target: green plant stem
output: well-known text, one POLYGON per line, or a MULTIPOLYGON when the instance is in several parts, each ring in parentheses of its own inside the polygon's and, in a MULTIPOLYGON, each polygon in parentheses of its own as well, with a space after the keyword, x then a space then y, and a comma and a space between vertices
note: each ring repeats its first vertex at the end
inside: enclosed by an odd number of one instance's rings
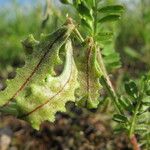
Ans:
POLYGON ((131 124, 129 132, 129 137, 131 138, 134 134, 135 127, 137 114, 140 106, 141 104, 141 99, 140 101, 141 97, 137 99, 138 102, 135 108, 134 114, 132 118, 131 124))
MULTIPOLYGON (((108 74, 103 61, 103 58, 102 58, 100 50, 99 50, 98 55, 98 61, 103 72, 104 77, 103 75, 102 78, 101 77, 103 85, 106 90, 111 98, 112 98, 117 109, 120 114, 121 112, 121 111, 118 106, 117 101, 117 96, 112 85, 110 80, 108 76, 108 74)), ((98 2, 97 0, 94 0, 94 8, 93 10, 94 14, 94 18, 93 27, 94 25, 93 34, 93 39, 95 38, 97 31, 97 8, 98 10, 97 6, 98 2)), ((100 48, 97 46, 98 49, 100 48)), ((96 43, 94 44, 97 45, 96 43)))
MULTIPOLYGON (((112 99, 113 100, 116 107, 119 113, 121 114, 121 111, 119 107, 118 106, 117 99, 118 99, 114 89, 108 76, 108 74, 104 64, 103 59, 101 55, 100 50, 99 50, 98 55, 98 60, 100 65, 103 72, 103 76, 104 75, 101 79, 102 79, 102 82, 104 87, 108 93, 109 95, 112 99)), ((98 20, 97 16, 98 2, 97 0, 94 0, 94 9, 93 7, 94 18, 93 27, 94 25, 93 32, 93 39, 94 39, 97 33, 97 18, 98 20)), ((96 47, 99 49, 98 47, 98 46, 96 47)), ((96 43, 94 44, 97 45, 96 43)))
POLYGON ((133 149, 136 150, 140 150, 137 140, 134 133, 135 129, 136 121, 137 114, 141 104, 141 99, 143 98, 140 97, 138 98, 137 99, 138 102, 135 108, 134 114, 132 118, 131 124, 129 132, 129 136, 131 144, 133 145, 133 149))
POLYGON ((84 42, 84 39, 76 27, 74 30, 75 33, 81 41, 82 42, 84 42))
POLYGON ((104 87, 113 101, 118 112, 118 113, 122 114, 123 113, 119 107, 118 105, 118 101, 116 100, 118 100, 117 95, 115 92, 115 91, 110 80, 108 76, 107 70, 106 70, 101 54, 99 49, 98 56, 98 61, 100 65, 103 72, 103 76, 101 77, 101 81, 104 87))
POLYGON ((94 10, 93 8, 94 17, 93 28, 94 26, 93 31, 93 36, 94 38, 97 32, 97 8, 98 10, 97 5, 98 4, 97 0, 95 0, 94 3, 94 10))

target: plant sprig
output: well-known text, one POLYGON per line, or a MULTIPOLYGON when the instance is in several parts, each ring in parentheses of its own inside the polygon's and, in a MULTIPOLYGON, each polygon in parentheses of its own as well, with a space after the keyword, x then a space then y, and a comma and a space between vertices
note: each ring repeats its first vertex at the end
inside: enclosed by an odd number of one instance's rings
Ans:
MULTIPOLYGON (((149 90, 150 84, 150 74, 143 76, 138 86, 133 80, 126 81, 125 85, 125 89, 126 95, 124 96, 120 96, 119 100, 118 101, 118 105, 121 111, 121 114, 115 114, 113 119, 117 122, 119 123, 118 128, 116 128, 116 131, 125 131, 128 135, 129 136, 131 141, 135 138, 135 135, 140 135, 141 141, 146 140, 147 140, 147 142, 141 144, 148 144, 148 140, 150 140, 150 136, 149 138, 150 132, 150 127, 149 129, 150 121, 150 117, 149 119, 150 114, 149 109, 150 111, 150 88, 149 90)), ((136 144, 138 143, 133 143, 136 144)), ((137 147, 139 146, 134 146, 137 147)))
MULTIPOLYGON (((97 48, 104 50, 99 51, 100 56, 104 56, 99 59, 101 68, 103 71, 103 75, 100 79, 100 81, 103 86, 107 91, 109 95, 113 101, 117 109, 118 113, 114 115, 113 119, 120 124, 118 126, 115 131, 125 131, 128 135, 135 150, 139 148, 135 134, 136 135, 139 131, 145 131, 146 135, 144 135, 146 138, 149 137, 149 130, 148 133, 145 130, 148 124, 146 118, 144 121, 142 115, 148 116, 149 106, 149 96, 145 93, 148 93, 146 88, 142 89, 142 84, 139 88, 134 81, 129 81, 125 83, 125 90, 128 97, 119 96, 119 94, 116 94, 112 86, 107 73, 106 68, 108 62, 110 68, 115 66, 120 66, 119 61, 119 57, 116 52, 112 50, 113 46, 112 47, 113 39, 113 34, 111 31, 104 27, 111 23, 119 20, 125 8, 121 5, 104 5, 100 2, 103 0, 89 0, 85 1, 81 0, 76 1, 66 0, 61 0, 62 3, 72 5, 79 14, 80 20, 81 33, 84 32, 85 37, 89 36, 92 37, 97 48)), ((146 76, 141 82, 145 84, 143 86, 149 88, 150 85, 147 85, 147 82, 149 82, 149 76, 146 76)))

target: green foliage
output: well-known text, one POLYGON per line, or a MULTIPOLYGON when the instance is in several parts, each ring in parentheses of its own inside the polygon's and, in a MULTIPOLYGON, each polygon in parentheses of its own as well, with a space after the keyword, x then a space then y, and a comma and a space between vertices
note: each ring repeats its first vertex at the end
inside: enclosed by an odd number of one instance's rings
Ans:
POLYGON ((118 100, 118 105, 121 111, 120 114, 115 114, 113 119, 118 122, 119 122, 119 124, 116 130, 117 131, 126 131, 128 135, 132 138, 132 136, 136 134, 140 135, 141 142, 142 140, 146 140, 148 141, 144 144, 148 144, 149 137, 150 131, 150 111, 149 113, 150 107, 150 98, 147 92, 148 89, 146 88, 150 87, 150 76, 149 74, 147 75, 142 77, 142 78, 138 86, 134 81, 130 80, 125 83, 125 86, 126 96, 121 96, 118 100))
POLYGON ((69 24, 59 29, 55 32, 49 35, 42 35, 41 39, 39 42, 34 39, 33 36, 29 36, 23 43, 23 44, 26 49, 30 48, 32 50, 32 54, 28 54, 26 58, 26 62, 24 67, 17 70, 17 76, 13 79, 7 81, 7 88, 3 91, 0 92, 0 102, 1 108, 0 108, 2 112, 8 113, 12 112, 12 109, 16 110, 17 116, 27 120, 31 123, 34 128, 38 129, 40 124, 45 120, 54 121, 54 116, 57 111, 65 111, 65 103, 70 100, 74 100, 74 92, 77 87, 77 70, 73 60, 71 42, 67 42, 65 48, 65 53, 66 59, 63 71, 60 75, 55 74, 58 73, 53 69, 62 62, 60 58, 60 50, 63 45, 66 41, 70 35, 74 27, 74 24, 69 24))
POLYGON ((114 13, 112 14, 118 13, 119 14, 123 12, 124 11, 124 7, 121 5, 107 5, 109 6, 105 6, 101 8, 100 7, 98 11, 102 13, 112 13, 110 14, 114 13))
POLYGON ((25 55, 20 41, 26 37, 26 35, 32 34, 37 38, 39 38, 41 33, 48 33, 52 32, 57 29, 60 24, 60 21, 58 21, 59 16, 63 20, 63 12, 59 15, 59 10, 55 11, 54 10, 53 6, 51 6, 51 8, 49 18, 50 21, 47 21, 45 26, 41 28, 43 21, 42 23, 42 19, 46 19, 42 15, 43 8, 40 2, 39 1, 35 2, 38 4, 31 6, 26 6, 24 7, 18 3, 10 0, 10 4, 11 8, 7 7, 4 9, 3 7, 0 11, 0 23, 1 21, 0 28, 0 34, 2 35, 0 38, 0 72, 3 74, 2 77, 7 78, 7 70, 11 70, 9 69, 10 67, 12 71, 13 70, 11 66, 15 67, 19 65, 22 61, 25 55))
POLYGON ((117 114, 115 114, 113 118, 113 120, 120 123, 124 123, 128 121, 127 117, 123 115, 117 114))
POLYGON ((82 34, 82 31, 85 36, 89 36, 89 35, 93 37, 95 42, 99 45, 101 49, 103 49, 103 57, 107 70, 109 70, 109 72, 121 66, 119 54, 116 51, 115 53, 113 42, 113 35, 107 27, 107 23, 113 22, 119 20, 121 16, 121 15, 124 10, 123 6, 119 5, 107 5, 101 4, 101 1, 99 0, 90 0, 86 1, 80 0, 78 1, 73 1, 72 3, 70 2, 69 4, 74 7, 79 14, 79 16, 81 20, 81 32, 82 34), (111 57, 114 56, 116 57, 111 57))
POLYGON ((114 21, 118 21, 119 18, 120 20, 120 15, 114 14, 110 14, 112 15, 103 16, 105 17, 100 18, 99 23, 109 22, 114 21))
POLYGON ((133 98, 137 98, 138 96, 138 90, 136 85, 134 81, 130 81, 126 83, 125 82, 125 87, 126 93, 132 97, 133 98))
MULTIPOLYGON (((118 92, 116 94, 108 76, 107 71, 110 72, 121 66, 119 54, 114 50, 115 36, 113 32, 113 22, 118 21, 122 15, 124 8, 122 5, 106 5, 105 1, 101 0, 60 0, 62 4, 73 7, 73 14, 79 26, 74 25, 71 19, 68 19, 66 24, 59 28, 56 31, 49 35, 41 35, 39 41, 34 39, 33 35, 29 35, 22 43, 26 53, 25 60, 25 65, 21 68, 16 68, 16 78, 6 81, 7 86, 6 89, 0 92, 0 112, 8 114, 12 114, 31 123, 34 128, 39 129, 40 124, 45 120, 54 121, 56 111, 65 111, 65 103, 71 100, 75 102, 80 106, 90 109, 97 108, 100 103, 100 91, 102 88, 107 91, 107 93, 114 104, 115 108, 113 120, 118 123, 116 131, 126 132, 131 140, 137 133, 142 144, 149 148, 150 129, 149 131, 150 121, 150 75, 148 74, 136 82, 132 80, 127 80, 120 84, 125 86, 123 95, 118 92), (73 39, 74 51, 73 51, 71 39, 73 39)), ((64 18, 53 11, 54 18, 54 24, 49 22, 51 16, 47 5, 44 15, 43 22, 39 23, 39 18, 35 16, 38 11, 32 16, 33 20, 29 23, 36 22, 34 26, 30 26, 24 27, 25 20, 20 19, 24 17, 22 16, 10 25, 12 26, 11 32, 16 32, 18 35, 13 39, 13 34, 11 34, 12 38, 8 39, 10 34, 8 28, 7 29, 9 34, 6 36, 2 42, 5 46, 9 40, 14 43, 14 48, 20 49, 17 42, 26 34, 29 32, 36 32, 38 37, 42 31, 56 30, 58 23, 58 20, 62 20, 64 18)), ((132 57, 143 60, 146 64, 148 62, 143 59, 141 54, 133 50, 133 48, 127 45, 125 52, 132 57)), ((146 44, 144 48, 144 52, 149 52, 149 36, 145 31, 142 35, 146 44)), ((150 31, 147 26, 149 18, 146 11, 142 14, 145 19, 146 31, 150 31)), ((2 29, 0 27, 0 33, 4 34, 2 29)), ((5 61, 12 57, 4 58, 5 61)), ((10 48, 3 46, 6 50, 10 48)), ((0 58, 3 54, 1 51, 0 58)))
MULTIPOLYGON (((66 65, 71 61, 72 53, 68 49, 66 53, 66 62, 69 62, 65 65, 64 70, 60 76, 58 76, 54 68, 62 62, 60 58, 60 50, 65 43, 72 32, 74 27, 74 26, 68 19, 68 25, 60 28, 57 31, 50 35, 44 36, 43 34, 40 38, 40 41, 36 41, 32 35, 28 35, 30 36, 22 42, 27 55, 25 59, 25 65, 21 68, 16 70, 16 75, 15 79, 6 81, 7 87, 4 91, 0 92, 0 99, 1 111, 7 113, 13 112, 15 114, 20 117, 22 117, 27 120, 31 123, 33 127, 38 129, 41 122, 45 120, 54 121, 54 114, 58 111, 64 111, 64 106, 66 101, 74 99, 74 92, 77 86, 76 82, 74 81, 76 78, 76 68, 73 63, 69 65, 66 65), (44 106, 52 99, 50 98, 54 99, 54 104, 52 100, 51 106, 44 106), (70 72, 71 69, 66 69, 66 66, 74 68, 75 71, 70 72), (70 88, 70 91, 68 92, 65 85, 70 88), (59 101, 63 101, 65 98, 65 102, 59 104, 59 101), (54 106, 55 104, 56 109, 52 109, 54 106), (69 57, 69 61, 67 61, 67 57, 69 57), (32 106, 28 104, 32 102, 32 106), (40 118, 36 118, 37 114, 40 118), (45 112, 49 112, 46 115, 45 112), (64 82, 64 87, 62 85, 64 82), (60 107, 56 107, 57 105, 60 107), (46 109, 50 109, 49 111, 46 109), (45 118, 43 116, 44 114, 45 118)), ((96 28, 98 21, 96 18, 98 11, 96 7, 96 3, 93 3, 93 8, 90 9, 89 0, 88 3, 81 1, 74 1, 72 4, 76 9, 79 12, 81 20, 84 20, 87 24, 91 23, 91 37, 86 40, 85 41, 83 48, 81 57, 75 57, 75 59, 79 73, 78 77, 79 87, 77 94, 77 99, 79 104, 83 105, 83 103, 89 108, 96 108, 99 103, 99 91, 102 87, 98 79, 103 75, 107 78, 106 72, 100 52, 99 45, 96 40, 97 35, 96 28)), ((108 38, 111 34, 107 34, 99 32, 98 35, 105 41, 102 37, 108 38)), ((68 4, 68 1, 63 1, 63 3, 68 4)), ((67 46, 67 48, 71 50, 71 46, 67 46)))

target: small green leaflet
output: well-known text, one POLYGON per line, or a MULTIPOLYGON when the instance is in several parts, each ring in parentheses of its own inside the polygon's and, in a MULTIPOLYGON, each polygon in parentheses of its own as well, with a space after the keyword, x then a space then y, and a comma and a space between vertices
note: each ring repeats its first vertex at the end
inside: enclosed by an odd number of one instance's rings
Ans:
POLYGON ((111 15, 107 15, 103 17, 98 21, 99 23, 110 22, 118 21, 121 17, 120 15, 116 14, 109 14, 111 15))
POLYGON ((99 21, 99 23, 109 22, 118 21, 120 19, 122 12, 123 14, 124 8, 122 5, 107 5, 109 6, 104 6, 98 9, 98 12, 104 14, 104 15, 99 21))
POLYGON ((124 7, 121 5, 107 5, 109 6, 104 6, 98 9, 99 12, 102 13, 122 13, 124 11, 124 7))
POLYGON ((114 119, 117 123, 118 122, 124 123, 128 121, 127 117, 119 114, 115 114, 113 117, 113 121, 114 119))

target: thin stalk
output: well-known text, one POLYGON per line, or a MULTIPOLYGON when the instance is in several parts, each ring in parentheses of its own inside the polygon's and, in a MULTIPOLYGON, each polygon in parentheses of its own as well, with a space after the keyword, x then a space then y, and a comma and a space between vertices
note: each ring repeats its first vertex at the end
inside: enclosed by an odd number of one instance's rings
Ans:
MULTIPOLYGON (((99 59, 100 65, 103 70, 104 76, 101 77, 101 81, 104 87, 113 101, 118 112, 118 113, 123 114, 125 113, 120 109, 120 107, 118 105, 118 99, 116 94, 111 83, 107 74, 107 72, 101 56, 101 53, 99 53, 99 59)), ((133 146, 133 149, 136 150, 140 150, 140 148, 138 144, 137 140, 134 134, 135 125, 136 121, 137 114, 140 106, 141 105, 141 101, 139 99, 137 106, 136 106, 134 115, 132 120, 130 129, 129 133, 130 141, 133 146)))
POLYGON ((97 32, 97 12, 98 6, 97 8, 98 4, 97 6, 98 3, 97 0, 95 0, 94 3, 94 7, 93 11, 94 15, 93 13, 94 16, 94 20, 93 25, 94 29, 93 27, 93 36, 94 38, 97 32))
POLYGON ((139 146, 136 138, 134 134, 130 139, 130 141, 133 147, 133 150, 140 150, 140 147, 139 146))
POLYGON ((138 144, 137 140, 134 133, 135 129, 137 114, 141 104, 141 99, 140 101, 141 97, 140 96, 137 100, 138 102, 135 108, 135 111, 132 119, 130 128, 129 133, 130 141, 133 146, 133 149, 136 150, 140 150, 140 148, 138 144))
POLYGON ((134 134, 135 127, 137 114, 141 104, 141 100, 140 102, 139 97, 137 100, 138 102, 135 108, 135 111, 132 119, 130 128, 129 133, 129 137, 131 138, 134 134))
POLYGON ((76 27, 74 30, 75 33, 81 41, 82 42, 84 42, 84 39, 76 27))
MULTIPOLYGON (((104 76, 102 78, 103 85, 107 91, 109 95, 112 99, 113 100, 116 107, 119 113, 120 113, 122 112, 120 108, 118 106, 117 99, 118 99, 114 89, 110 80, 108 76, 108 74, 104 64, 103 59, 99 50, 98 55, 98 61, 101 68, 103 72, 104 76)), ((94 15, 94 19, 93 26, 94 26, 93 31, 93 39, 94 39, 97 33, 97 22, 98 18, 97 17, 98 1, 96 0, 94 0, 94 7, 93 11, 94 15)), ((96 46, 96 43, 95 44, 96 46)))
POLYGON ((102 83, 104 87, 113 101, 118 112, 118 113, 122 114, 123 113, 119 106, 118 105, 118 99, 117 94, 116 94, 111 82, 108 76, 108 74, 104 64, 103 59, 101 55, 100 50, 98 52, 98 61, 101 68, 103 72, 103 76, 101 78, 102 83))

